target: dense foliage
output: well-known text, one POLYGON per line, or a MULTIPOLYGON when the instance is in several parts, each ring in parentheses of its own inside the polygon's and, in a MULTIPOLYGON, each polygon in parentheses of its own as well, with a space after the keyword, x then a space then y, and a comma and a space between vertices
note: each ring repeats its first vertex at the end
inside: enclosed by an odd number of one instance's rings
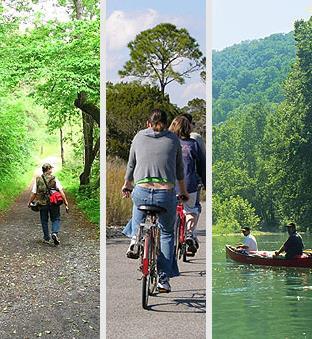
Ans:
POLYGON ((16 163, 28 163, 34 156, 32 145, 45 143, 41 138, 49 139, 48 132, 55 135, 60 135, 61 154, 63 162, 70 157, 69 153, 64 156, 64 143, 69 144, 65 149, 74 148, 76 165, 73 174, 79 167, 81 171, 79 176, 76 172, 77 187, 83 187, 86 194, 85 198, 90 199, 89 189, 99 185, 98 155, 99 151, 99 123, 100 79, 99 68, 100 60, 99 53, 100 45, 98 0, 61 0, 57 2, 61 6, 65 6, 70 14, 67 21, 62 23, 56 20, 45 22, 43 13, 34 13, 33 1, 29 0, 22 1, 5 1, 0 6, 0 19, 1 23, 0 34, 1 47, 0 52, 1 61, 0 70, 0 92, 1 102, 7 102, 9 98, 13 103, 9 109, 4 108, 1 118, 6 128, 5 132, 1 126, 0 139, 4 139, 11 135, 18 135, 13 143, 8 143, 6 148, 2 147, 2 161, 0 166, 6 169, 6 176, 15 175, 15 162, 8 163, 9 159, 16 156, 18 151, 22 150, 16 163), (38 124, 33 117, 33 107, 40 107, 41 113, 41 120, 38 124), (25 105, 21 108, 16 102, 20 94, 30 106, 25 105), (25 24, 22 30, 20 23, 25 24), (42 132, 38 138, 38 130, 42 132), (8 7, 11 13, 5 11, 8 7), (34 20, 32 14, 37 14, 34 20), (32 132, 35 126, 36 133, 32 132))
POLYGON ((280 103, 283 99, 282 83, 286 78, 295 57, 295 44, 293 33, 287 34, 275 34, 263 39, 248 41, 229 47, 221 51, 213 51, 212 61, 213 75, 213 123, 218 123, 226 120, 229 113, 234 109, 242 105, 252 103, 265 102, 280 103))
MULTIPOLYGON (((264 64, 263 71, 254 65, 259 75, 252 84, 259 84, 258 94, 255 87, 243 87, 231 96, 239 99, 233 107, 222 108, 221 115, 225 121, 214 126, 213 131, 213 181, 214 203, 213 208, 215 232, 231 231, 238 230, 238 225, 244 224, 256 228, 276 230, 291 220, 299 224, 301 231, 311 227, 312 179, 310 169, 312 162, 312 139, 311 135, 312 125, 312 98, 311 94, 312 76, 312 28, 311 19, 307 22, 301 21, 296 22, 293 35, 276 35, 263 40, 266 44, 268 51, 262 49, 260 54, 249 55, 252 60, 260 60, 263 55, 276 56, 272 61, 280 59, 280 66, 278 73, 270 72, 275 76, 264 87, 260 87, 260 80, 267 71, 267 64, 264 64), (281 83, 290 62, 289 39, 294 36, 296 44, 296 58, 285 81, 281 83), (243 100, 247 88, 250 92, 251 102, 243 100), (259 96, 258 104, 252 102, 259 96), (242 214, 236 214, 239 208, 242 214), (285 38, 285 45, 281 42, 285 38), (274 96, 267 95, 274 92, 274 96), (276 45, 276 54, 273 50, 276 45), (272 88, 279 91, 271 91, 272 88)), ((236 91, 238 77, 228 78, 229 84, 236 83, 236 91)), ((214 105, 218 105, 223 94, 215 97, 214 105)), ((223 82, 224 96, 230 97, 226 91, 227 83, 223 82)), ((247 47, 246 43, 242 43, 242 51, 247 47)), ((219 69, 216 77, 220 76, 223 70, 219 69)), ((240 46, 233 46, 234 50, 240 50, 240 46)), ((243 57, 237 55, 238 61, 243 57)), ((249 46, 254 44, 250 41, 249 46)))
POLYGON ((169 102, 169 96, 162 97, 162 93, 158 88, 147 85, 141 85, 135 81, 130 83, 118 83, 114 85, 111 83, 107 83, 106 102, 106 106, 107 114, 106 118, 107 138, 107 154, 111 156, 117 156, 123 159, 127 159, 132 139, 138 131, 146 127, 146 123, 152 110, 156 108, 163 109, 166 111, 170 120, 180 112, 179 108, 169 102))

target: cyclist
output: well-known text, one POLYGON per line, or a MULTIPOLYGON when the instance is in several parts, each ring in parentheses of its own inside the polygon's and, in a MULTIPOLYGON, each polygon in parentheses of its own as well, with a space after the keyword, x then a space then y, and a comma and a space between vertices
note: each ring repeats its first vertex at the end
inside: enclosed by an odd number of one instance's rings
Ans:
MULTIPOLYGON (((191 127, 191 129, 190 138, 196 140, 202 153, 206 159, 206 151, 205 142, 202 136, 198 133, 194 131, 195 127, 195 123, 191 114, 187 113, 184 113, 180 115, 183 116, 189 120, 191 127)), ((196 207, 198 208, 199 214, 201 213, 200 194, 203 184, 200 178, 198 178, 198 189, 196 207)), ((197 249, 199 248, 199 244, 195 232, 194 233, 194 238, 197 249)))
POLYGON ((132 194, 133 206, 132 218, 128 223, 123 231, 126 236, 132 237, 127 253, 128 258, 138 258, 138 253, 134 253, 133 250, 136 239, 137 227, 144 220, 145 215, 142 211, 138 210, 138 206, 147 204, 160 206, 165 208, 167 211, 159 214, 159 223, 161 232, 160 237, 160 253, 157 260, 157 267, 159 276, 158 287, 160 292, 170 292, 171 288, 169 282, 170 277, 178 276, 179 272, 174 255, 174 228, 177 202, 175 188, 175 183, 177 179, 180 192, 188 197, 185 185, 181 146, 178 139, 175 134, 167 130, 167 114, 161 110, 156 109, 152 111, 150 118, 147 123, 147 128, 138 132, 132 141, 122 193, 125 198, 130 196, 129 191, 133 190, 132 194))
POLYGON ((205 156, 201 150, 196 140, 190 138, 191 129, 191 125, 188 119, 183 116, 177 116, 172 122, 169 129, 178 136, 181 144, 184 167, 184 173, 187 191, 189 192, 189 200, 184 203, 184 211, 186 218, 187 232, 186 243, 188 247, 187 251, 195 254, 198 247, 198 242, 195 231, 200 211, 198 204, 198 179, 199 177, 204 187, 206 186, 206 175, 205 156))

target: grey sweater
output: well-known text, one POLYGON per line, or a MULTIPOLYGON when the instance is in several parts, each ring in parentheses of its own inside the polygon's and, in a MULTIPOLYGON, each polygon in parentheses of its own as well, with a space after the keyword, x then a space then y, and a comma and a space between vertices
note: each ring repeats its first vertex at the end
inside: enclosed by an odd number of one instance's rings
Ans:
POLYGON ((132 142, 125 178, 127 180, 136 182, 142 179, 152 177, 166 179, 171 183, 175 184, 176 180, 180 180, 184 179, 183 161, 181 148, 179 140, 175 134, 167 130, 159 132, 154 131, 151 127, 138 132, 132 142))

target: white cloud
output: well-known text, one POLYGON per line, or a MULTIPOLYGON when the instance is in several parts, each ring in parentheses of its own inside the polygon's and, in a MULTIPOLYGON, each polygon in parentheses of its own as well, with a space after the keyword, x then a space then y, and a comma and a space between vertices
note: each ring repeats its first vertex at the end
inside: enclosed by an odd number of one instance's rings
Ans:
POLYGON ((183 90, 183 94, 182 95, 185 99, 186 102, 197 97, 197 98, 201 98, 205 99, 206 97, 206 91, 205 84, 199 80, 199 81, 192 83, 188 84, 183 90))
POLYGON ((123 48, 140 32, 149 28, 153 27, 159 19, 159 15, 158 12, 152 9, 148 9, 147 11, 136 13, 135 12, 129 13, 117 10, 112 13, 107 20, 107 48, 110 50, 117 50, 123 48))

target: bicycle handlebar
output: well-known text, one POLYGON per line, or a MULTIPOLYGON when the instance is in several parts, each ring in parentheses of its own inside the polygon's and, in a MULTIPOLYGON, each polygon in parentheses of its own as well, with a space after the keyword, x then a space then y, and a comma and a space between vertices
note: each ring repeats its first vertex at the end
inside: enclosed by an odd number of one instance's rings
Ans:
POLYGON ((122 192, 127 193, 125 192, 130 192, 130 194, 133 190, 132 189, 124 188, 123 187, 122 192))
POLYGON ((178 200, 184 202, 188 201, 189 198, 183 194, 179 195, 177 195, 178 200))

